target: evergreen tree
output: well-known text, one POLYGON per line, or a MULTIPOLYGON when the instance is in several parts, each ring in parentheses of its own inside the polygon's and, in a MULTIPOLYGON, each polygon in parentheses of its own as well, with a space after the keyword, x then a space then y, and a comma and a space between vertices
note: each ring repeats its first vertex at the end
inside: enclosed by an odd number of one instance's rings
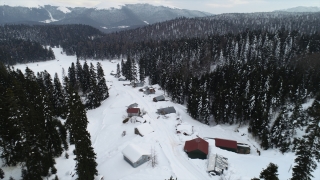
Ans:
POLYGON ((53 104, 54 114, 56 116, 60 116, 64 118, 66 118, 66 108, 65 95, 63 91, 62 86, 58 77, 58 75, 56 72, 54 77, 53 92, 53 101, 54 99, 52 106, 53 104))
POLYGON ((312 151, 311 152, 309 147, 313 144, 311 144, 304 139, 300 139, 298 144, 298 147, 296 147, 296 155, 295 164, 296 164, 292 169, 292 176, 291 180, 312 180, 310 179, 314 176, 311 173, 315 170, 317 166, 313 158, 312 151))
POLYGON ((70 92, 69 109, 69 115, 66 122, 66 126, 70 133, 70 142, 75 144, 76 164, 76 170, 78 175, 77 179, 82 180, 93 180, 95 175, 97 175, 97 169, 96 171, 97 163, 95 162, 96 156, 91 146, 90 135, 87 131, 87 127, 88 121, 86 116, 86 112, 81 102, 78 94, 74 92, 70 92))
POLYGON ((6 176, 3 175, 5 175, 3 170, 0 168, 0 179, 2 179, 6 176))
POLYGON ((90 90, 90 74, 89 67, 86 61, 85 61, 83 65, 83 81, 81 85, 82 89, 84 94, 87 94, 90 90))
POLYGON ((89 92, 87 93, 87 97, 86 106, 88 109, 92 109, 100 106, 101 104, 101 94, 99 94, 99 87, 97 85, 97 76, 95 70, 95 68, 92 63, 90 63, 90 67, 89 74, 90 72, 89 87, 89 92))
POLYGON ((261 170, 260 177, 261 178, 265 180, 279 180, 278 176, 277 172, 278 174, 278 166, 272 163, 270 163, 267 168, 262 171, 261 170))
POLYGON ((72 61, 71 67, 68 68, 68 74, 69 82, 69 86, 71 87, 76 91, 78 90, 76 85, 77 85, 76 79, 76 75, 74 63, 72 61))
POLYGON ((97 65, 97 82, 98 90, 99 100, 102 101, 108 98, 109 96, 108 87, 106 83, 106 81, 104 77, 105 76, 104 73, 101 63, 98 62, 97 65))
POLYGON ((117 65, 116 77, 119 78, 121 76, 121 72, 119 62, 117 65))
MULTIPOLYGON (((81 85, 83 82, 84 81, 83 72, 82 66, 78 58, 77 59, 75 69, 76 78, 77 86, 77 87, 82 88, 82 87, 81 85)), ((82 89, 80 90, 84 91, 82 89)))
POLYGON ((144 57, 141 57, 139 61, 139 74, 140 78, 139 76, 140 82, 144 83, 145 81, 145 61, 144 57))

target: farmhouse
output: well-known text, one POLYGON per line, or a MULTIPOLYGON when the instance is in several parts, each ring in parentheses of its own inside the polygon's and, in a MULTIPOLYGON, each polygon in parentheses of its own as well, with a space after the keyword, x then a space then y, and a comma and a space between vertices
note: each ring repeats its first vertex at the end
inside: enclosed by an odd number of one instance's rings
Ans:
POLYGON ((223 174, 224 170, 227 170, 228 168, 228 163, 227 158, 224 157, 217 154, 210 154, 208 160, 207 172, 209 173, 213 172, 215 175, 219 175, 223 174))
POLYGON ((155 131, 153 129, 149 124, 145 123, 140 125, 135 128, 134 133, 141 136, 142 137, 155 131))
POLYGON ((154 98, 153 99, 154 102, 163 101, 165 101, 165 97, 163 95, 159 95, 161 96, 158 96, 154 98))
POLYGON ((128 162, 131 166, 135 168, 146 162, 150 159, 150 153, 149 153, 140 147, 136 145, 132 144, 131 144, 124 148, 122 152, 124 157, 124 160, 128 162))
POLYGON ((206 141, 201 138, 198 138, 188 141, 185 142, 184 150, 188 155, 189 158, 196 159, 196 158, 203 159, 207 159, 209 145, 207 141, 206 141))
POLYGON ((174 107, 169 107, 165 108, 161 108, 157 110, 157 113, 163 115, 172 113, 176 113, 176 109, 175 111, 174 107))
POLYGON ((234 152, 237 152, 237 141, 224 139, 217 138, 213 138, 215 139, 215 146, 220 148, 223 149, 234 152))
POLYGON ((140 112, 140 108, 129 108, 127 109, 128 117, 136 116, 139 116, 140 112))

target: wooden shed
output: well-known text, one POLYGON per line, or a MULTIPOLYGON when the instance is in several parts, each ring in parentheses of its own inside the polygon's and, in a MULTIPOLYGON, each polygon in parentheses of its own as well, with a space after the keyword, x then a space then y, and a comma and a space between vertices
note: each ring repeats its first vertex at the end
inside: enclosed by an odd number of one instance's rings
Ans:
POLYGON ((128 117, 136 116, 139 116, 140 112, 140 108, 129 108, 127 109, 128 117))
POLYGON ((198 137, 198 138, 188 141, 185 142, 184 151, 187 153, 189 158, 196 159, 196 158, 201 159, 207 159, 207 157, 209 149, 209 143, 201 138, 198 137))
POLYGON ((122 151, 125 162, 126 161, 133 167, 135 168, 141 165, 149 160, 151 155, 149 155, 151 154, 140 147, 136 145, 132 144, 130 144, 122 151))
POLYGON ((250 146, 247 144, 241 143, 237 143, 237 152, 240 154, 250 154, 250 146))
POLYGON ((153 99, 154 102, 162 101, 165 101, 165 97, 162 95, 155 97, 153 99))
POLYGON ((215 146, 220 148, 223 149, 234 152, 237 152, 237 141, 224 139, 217 138, 213 138, 215 139, 215 146))
POLYGON ((157 110, 157 113, 163 115, 172 113, 176 113, 176 111, 174 107, 168 107, 166 108, 161 108, 157 110))

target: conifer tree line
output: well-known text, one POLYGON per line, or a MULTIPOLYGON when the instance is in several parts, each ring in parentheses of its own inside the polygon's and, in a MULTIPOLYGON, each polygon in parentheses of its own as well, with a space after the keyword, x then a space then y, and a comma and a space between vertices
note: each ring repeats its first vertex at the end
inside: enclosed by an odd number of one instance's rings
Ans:
POLYGON ((33 42, 28 40, 14 39, 10 39, 6 40, 0 39, 0 61, 5 64, 13 65, 19 63, 25 63, 30 62, 51 60, 55 59, 55 56, 50 46, 48 49, 46 46, 44 48, 40 43, 36 42, 33 42))
POLYGON ((0 25, 0 61, 5 64, 13 65, 19 63, 25 63, 39 61, 51 60, 55 58, 53 51, 52 52, 51 47, 58 47, 60 46, 64 48, 66 54, 75 54, 74 46, 81 40, 87 40, 102 36, 103 34, 98 30, 92 27, 85 25, 16 25, 0 25))
POLYGON ((65 83, 68 83, 68 87, 72 88, 72 89, 83 97, 86 97, 83 103, 87 109, 93 109, 99 107, 101 104, 101 102, 109 97, 108 88, 104 76, 104 72, 102 66, 99 61, 96 68, 91 62, 89 66, 86 60, 82 66, 78 58, 75 65, 73 62, 68 69, 68 74, 67 79, 65 83))
MULTIPOLYGON (((90 135, 87 131, 88 120, 86 116, 86 108, 81 101, 77 91, 70 85, 68 76, 64 78, 64 82, 62 85, 56 73, 53 80, 47 71, 40 72, 36 74, 27 67, 24 72, 18 69, 13 69, 0 64, 0 99, 2 103, 0 103, 0 157, 5 166, 11 166, 22 165, 22 180, 41 180, 45 177, 48 177, 57 172, 55 165, 55 158, 60 156, 69 149, 69 145, 75 145, 76 165, 75 169, 79 180, 84 180, 93 179, 97 172, 96 154, 95 154, 91 144, 90 135), (61 119, 66 119, 65 123, 62 123, 61 119)), ((103 71, 98 73, 103 74, 103 71)))

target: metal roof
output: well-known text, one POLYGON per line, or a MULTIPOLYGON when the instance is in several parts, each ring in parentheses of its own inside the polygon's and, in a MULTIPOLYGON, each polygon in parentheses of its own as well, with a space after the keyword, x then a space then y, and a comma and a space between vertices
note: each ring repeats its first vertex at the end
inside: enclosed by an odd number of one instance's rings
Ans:
POLYGON ((215 139, 215 146, 218 147, 229 148, 233 149, 237 149, 237 141, 224 139, 217 138, 213 138, 215 139))
POLYGON ((163 100, 165 100, 165 97, 162 95, 158 96, 154 98, 158 101, 163 100))
POLYGON ((194 150, 199 150, 207 155, 208 153, 209 143, 201 138, 198 137, 198 138, 188 141, 185 142, 184 150, 187 152, 196 151, 194 150))
POLYGON ((138 108, 128 108, 127 111, 127 113, 139 113, 140 109, 138 108))
POLYGON ((165 108, 161 108, 156 111, 160 114, 165 114, 176 113, 176 109, 175 111, 174 107, 169 107, 165 108))

